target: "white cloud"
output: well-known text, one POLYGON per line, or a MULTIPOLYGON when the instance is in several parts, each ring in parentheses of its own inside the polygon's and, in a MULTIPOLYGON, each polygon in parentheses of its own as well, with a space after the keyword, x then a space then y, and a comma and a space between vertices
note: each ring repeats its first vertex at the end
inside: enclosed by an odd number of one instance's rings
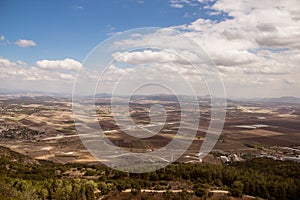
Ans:
POLYGON ((157 63, 161 63, 178 62, 182 63, 184 62, 182 59, 175 55, 171 53, 163 51, 158 51, 146 50, 142 50, 144 51, 126 52, 121 52, 123 53, 118 52, 114 54, 113 55, 113 56, 117 61, 122 62, 128 63, 136 65, 142 64, 157 63))
MULTIPOLYGON (((200 71, 204 72, 205 68, 199 69, 200 65, 196 68, 191 64, 189 62, 195 63, 199 61, 195 59, 194 55, 187 51, 181 51, 179 55, 178 52, 158 50, 150 50, 142 50, 131 52, 118 52, 113 55, 116 60, 121 63, 131 64, 124 68, 124 64, 119 65, 123 68, 114 66, 110 67, 102 78, 103 81, 117 82, 120 78, 129 82, 135 82, 137 86, 139 82, 147 81, 152 82, 163 82, 167 85, 176 85, 178 90, 180 88, 180 84, 187 81, 193 83, 196 88, 203 87, 201 85, 202 77, 200 71)), ((184 89, 180 91, 184 93, 186 92, 184 89)))
POLYGON ((176 4, 178 3, 174 4, 169 5, 174 8, 181 8, 185 7, 181 4, 176 4))
POLYGON ((77 70, 81 68, 82 66, 82 64, 75 60, 68 58, 67 58, 63 60, 44 60, 38 61, 36 62, 36 66, 42 69, 49 70, 77 70))
MULTIPOLYGON (((171 7, 176 8, 182 8, 185 6, 183 5, 192 6, 196 6, 200 4, 198 3, 206 3, 206 1, 204 0, 170 0, 169 2, 171 7)), ((207 1, 208 3, 208 0, 207 1)))
POLYGON ((5 36, 3 35, 0 36, 0 41, 5 41, 5 36))
POLYGON ((59 80, 60 78, 65 79, 70 79, 74 78, 75 71, 67 74, 65 73, 61 73, 54 71, 44 70, 40 68, 35 66, 31 66, 25 62, 20 60, 16 62, 13 62, 5 58, 0 58, 0 77, 5 78, 17 79, 24 80, 59 80))
POLYGON ((74 80, 75 78, 73 75, 69 74, 60 74, 60 78, 67 80, 74 80))
MULTIPOLYGON (((217 0, 213 3, 206 4, 208 1, 200 0, 170 0, 170 6, 180 7, 204 5, 210 15, 226 13, 230 17, 225 20, 216 21, 200 18, 190 23, 172 27, 167 27, 153 34, 144 36, 137 35, 129 39, 116 42, 114 47, 123 47, 156 46, 168 49, 181 49, 180 56, 194 60, 194 55, 185 50, 190 50, 189 45, 176 37, 172 38, 173 30, 180 31, 182 35, 192 39, 204 49, 217 66, 223 78, 229 96, 249 97, 260 96, 292 95, 299 96, 300 86, 299 78, 300 74, 300 25, 300 9, 298 0, 280 0, 276 1, 270 0, 263 1, 259 0, 244 1, 226 0, 217 0)), ((103 78, 108 83, 114 82, 123 76, 126 80, 137 79, 151 80, 157 77, 166 77, 175 82, 178 74, 190 80, 197 80, 197 74, 179 57, 164 51, 143 50, 131 52, 119 52, 114 54, 114 58, 120 62, 137 65, 152 64, 148 68, 144 66, 132 69, 126 68, 110 67, 103 78)), ((36 67, 29 67, 29 72, 21 67, 22 63, 17 63, 1 59, 0 66, 10 66, 10 70, 2 69, 0 76, 26 76, 34 80, 39 77, 64 81, 70 80, 75 76, 71 73, 83 66, 73 59, 57 60, 44 60, 36 62, 36 67), (70 70, 70 73, 59 73, 60 70, 70 70)), ((87 75, 97 79, 97 73, 86 71, 87 75)))
POLYGON ((35 42, 31 40, 20 39, 16 41, 15 40, 15 44, 20 47, 27 48, 25 47, 36 46, 37 45, 36 42, 35 42))
POLYGON ((75 76, 75 72, 64 73, 60 73, 56 71, 45 70, 35 66, 31 66, 24 61, 20 61, 14 62, 9 60, 5 58, 0 58, 0 72, 1 88, 12 89, 22 89, 34 91, 55 92, 64 92, 71 93, 73 85, 73 81, 75 76))
POLYGON ((4 79, 7 78, 7 79, 16 80, 33 80, 44 79, 46 78, 46 74, 42 73, 42 71, 34 67, 22 67, 25 65, 27 66, 27 63, 23 62, 24 61, 13 62, 5 58, 0 58, 0 77, 4 79))
MULTIPOLYGON (((187 37, 192 39, 200 45, 208 54, 217 66, 221 73, 230 96, 237 94, 241 96, 278 95, 292 95, 299 96, 300 85, 297 77, 300 77, 300 69, 299 65, 300 61, 300 9, 298 0, 293 0, 287 1, 283 0, 275 1, 270 0, 262 1, 256 0, 250 1, 218 0, 211 6, 207 5, 207 8, 213 13, 226 13, 231 17, 221 21, 215 21, 200 18, 191 23, 162 29, 162 32, 130 40, 119 41, 118 45, 126 45, 136 47, 140 45, 165 47, 169 49, 173 47, 177 49, 182 47, 182 51, 190 47, 179 39, 170 40, 170 35, 162 33, 164 31, 177 30, 187 37), (264 89, 270 93, 263 93, 264 89)), ((144 62, 155 61, 158 63, 167 63, 166 55, 144 51, 141 53, 131 53, 122 57, 121 61, 133 64, 138 64, 144 62)), ((185 5, 194 1, 176 1, 170 1, 170 4, 180 4, 185 5)), ((179 64, 174 58, 169 57, 169 61, 179 64)), ((182 54, 184 58, 189 56, 182 54)))
POLYGON ((97 82, 98 86, 97 89, 97 93, 106 92, 115 92, 119 94, 126 94, 130 93, 136 89, 139 91, 146 86, 148 92, 155 94, 162 92, 166 89, 163 88, 171 89, 174 92, 180 92, 177 94, 191 94, 191 84, 196 91, 202 91, 197 94, 207 94, 205 85, 202 79, 201 74, 190 65, 180 65, 176 63, 155 63, 153 59, 153 63, 150 65, 142 65, 134 67, 126 68, 128 67, 123 68, 119 67, 113 65, 106 69, 101 76, 90 79, 91 80, 86 79, 86 82, 81 80, 80 83, 85 83, 79 85, 87 85, 91 82, 97 82), (163 87, 157 87, 156 83, 162 86, 163 87), (138 88, 141 86, 140 90, 138 88))

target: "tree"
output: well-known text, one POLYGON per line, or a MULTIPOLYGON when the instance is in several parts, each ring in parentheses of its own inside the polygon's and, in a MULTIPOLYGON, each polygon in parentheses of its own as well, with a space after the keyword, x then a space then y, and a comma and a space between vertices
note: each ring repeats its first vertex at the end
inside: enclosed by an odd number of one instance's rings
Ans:
POLYGON ((200 187, 196 189, 195 194, 197 197, 202 197, 206 195, 206 189, 200 187))
POLYGON ((232 195, 238 197, 242 197, 243 193, 244 184, 240 181, 234 181, 234 182, 231 187, 231 190, 230 191, 232 195))

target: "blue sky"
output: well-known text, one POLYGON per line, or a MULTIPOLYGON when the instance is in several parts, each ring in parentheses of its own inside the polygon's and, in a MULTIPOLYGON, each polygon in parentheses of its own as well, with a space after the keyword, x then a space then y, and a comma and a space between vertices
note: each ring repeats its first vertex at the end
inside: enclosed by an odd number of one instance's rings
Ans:
POLYGON ((0 34, 12 43, 19 39, 33 40, 37 45, 33 47, 23 48, 10 44, 0 46, 0 55, 14 61, 21 60, 33 65, 37 60, 44 59, 61 59, 69 57, 82 61, 91 49, 99 43, 110 36, 114 33, 130 29, 144 27, 166 27, 189 23, 200 17, 205 18, 212 18, 219 19, 221 15, 216 17, 207 15, 207 9, 202 8, 208 3, 198 3, 194 5, 185 4, 182 8, 177 8, 171 7, 169 1, 159 0, 147 0, 143 1, 133 0, 114 0, 108 1, 104 0, 100 0, 60 1, 62 0, 44 1, 35 0, 27 1, 5 0, 0 2, 0 34))
MULTIPOLYGON (((78 69, 82 69, 84 60, 91 50, 104 40, 114 35, 131 29, 145 27, 160 27, 175 30, 186 37, 191 39, 204 49, 214 63, 223 80, 228 97, 267 97, 292 95, 300 97, 300 65, 300 11, 299 0, 263 0, 238 1, 234 0, 92 0, 54 0, 50 1, 30 0, 1 0, 0 8, 0 88, 72 93, 73 83, 78 69)), ((136 54, 127 55, 122 61, 126 64, 142 64, 141 62, 146 60, 154 63, 159 60, 167 61, 169 55, 158 55, 154 52, 148 51, 138 52, 140 61, 136 58, 136 54)), ((114 74, 116 79, 124 73, 131 73, 122 69, 114 68, 114 74)), ((181 66, 174 66, 179 74, 188 71, 181 66)), ((166 41, 157 37, 154 42, 162 44, 166 41)), ((187 80, 193 80, 193 75, 189 72, 190 76, 187 80)), ((178 45, 185 46, 178 41, 178 45)), ((109 79, 114 77, 108 74, 109 79)), ((117 53, 122 56, 122 51, 117 53)))

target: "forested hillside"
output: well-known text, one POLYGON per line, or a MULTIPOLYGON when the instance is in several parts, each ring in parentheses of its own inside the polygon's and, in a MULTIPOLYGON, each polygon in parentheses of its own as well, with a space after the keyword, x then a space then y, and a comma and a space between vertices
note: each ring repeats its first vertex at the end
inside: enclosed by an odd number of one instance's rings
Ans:
POLYGON ((133 174, 116 171, 102 165, 95 165, 71 164, 61 165, 46 161, 38 161, 34 160, 3 147, 0 147, 0 199, 71 199, 69 200, 83 199, 87 200, 94 199, 104 196, 104 199, 123 199, 125 195, 129 199, 153 199, 154 195, 156 199, 213 199, 213 195, 209 191, 213 189, 225 190, 230 191, 230 196, 242 197, 244 194, 267 199, 299 199, 300 193, 300 164, 292 162, 286 162, 278 161, 262 158, 258 158, 226 165, 196 164, 185 164, 175 163, 163 169, 154 172, 141 174, 133 174), (167 190, 159 196, 154 193, 141 193, 141 189, 167 190), (123 191, 127 189, 131 189, 131 193, 125 194, 123 191), (183 191, 176 193, 171 191, 180 189, 183 191))

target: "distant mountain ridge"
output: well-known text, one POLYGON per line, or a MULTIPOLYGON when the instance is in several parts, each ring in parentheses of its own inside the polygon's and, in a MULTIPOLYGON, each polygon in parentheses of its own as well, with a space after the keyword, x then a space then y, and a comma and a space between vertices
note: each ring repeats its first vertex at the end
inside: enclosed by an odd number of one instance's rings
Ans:
POLYGON ((275 98, 258 98, 248 99, 251 101, 267 102, 271 102, 278 103, 282 102, 283 103, 300 103, 300 98, 295 97, 291 96, 281 96, 283 97, 275 98))
MULTIPOLYGON (((42 96, 65 97, 70 97, 73 95, 70 93, 65 93, 43 92, 38 91, 22 90, 12 90, 8 89, 0 88, 0 95, 9 95, 32 96, 42 96)), ((234 101, 232 102, 239 101, 260 102, 289 103, 300 103, 300 98, 292 96, 281 96, 283 97, 261 98, 227 98, 226 101, 229 102, 234 101)), ((178 98, 183 99, 189 99, 193 96, 191 95, 179 95, 159 94, 152 94, 148 95, 134 95, 130 98, 135 100, 140 99, 157 100, 166 101, 178 101, 178 98)), ((94 97, 99 98, 110 98, 113 96, 123 98, 127 97, 127 95, 113 95, 109 93, 97 93, 94 95, 83 96, 83 97, 94 98, 94 97)), ((209 95, 205 95, 196 97, 200 100, 208 100, 212 97, 209 95)), ((214 97, 215 100, 219 99, 223 99, 218 97, 214 97)))
POLYGON ((48 92, 34 91, 28 90, 16 89, 12 90, 10 89, 0 88, 0 95, 11 95, 28 96, 46 96, 63 97, 67 97, 67 96, 71 97, 72 94, 70 93, 62 93, 48 92))

